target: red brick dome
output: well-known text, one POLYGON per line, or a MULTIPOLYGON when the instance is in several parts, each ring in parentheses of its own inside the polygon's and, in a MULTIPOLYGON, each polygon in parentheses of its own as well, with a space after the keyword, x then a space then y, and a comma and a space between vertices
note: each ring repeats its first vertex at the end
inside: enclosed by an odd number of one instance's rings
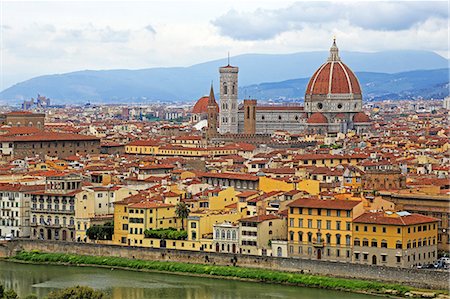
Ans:
POLYGON ((338 49, 334 40, 334 42, 330 50, 330 56, 327 62, 322 65, 312 76, 307 86, 306 95, 316 95, 339 94, 361 94, 361 89, 358 81, 355 75, 350 68, 341 61, 338 53, 338 49))
POLYGON ((364 112, 360 112, 356 114, 355 115, 353 118, 353 122, 358 123, 366 123, 370 122, 370 118, 364 112))
POLYGON ((315 112, 317 113, 314 113, 308 118, 307 123, 312 124, 327 124, 328 122, 327 118, 321 113, 319 112, 315 112))
MULTIPOLYGON (((207 110, 209 98, 209 96, 203 96, 197 101, 192 110, 192 113, 195 114, 200 114, 209 112, 207 110)), ((216 102, 217 110, 218 112, 219 110, 219 108, 216 102)))

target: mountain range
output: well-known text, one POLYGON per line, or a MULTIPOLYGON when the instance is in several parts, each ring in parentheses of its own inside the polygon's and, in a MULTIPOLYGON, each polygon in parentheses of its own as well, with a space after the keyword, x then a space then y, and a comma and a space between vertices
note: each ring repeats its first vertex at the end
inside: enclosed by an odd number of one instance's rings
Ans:
MULTIPOLYGON (((218 87, 218 67, 228 64, 225 58, 185 67, 152 68, 135 70, 87 70, 68 73, 39 76, 14 85, 0 92, 0 103, 16 104, 39 94, 51 98, 53 104, 79 103, 146 103, 160 101, 193 101, 208 93, 210 82, 214 81, 216 92, 218 87)), ((448 94, 449 74, 449 61, 433 52, 423 51, 387 51, 370 53, 352 52, 340 52, 342 60, 358 75, 366 99, 414 97, 440 97, 448 94)), ((282 98, 302 98, 307 82, 316 69, 328 58, 328 51, 286 54, 245 54, 231 58, 231 64, 239 66, 239 98, 251 97, 259 99, 282 98)))

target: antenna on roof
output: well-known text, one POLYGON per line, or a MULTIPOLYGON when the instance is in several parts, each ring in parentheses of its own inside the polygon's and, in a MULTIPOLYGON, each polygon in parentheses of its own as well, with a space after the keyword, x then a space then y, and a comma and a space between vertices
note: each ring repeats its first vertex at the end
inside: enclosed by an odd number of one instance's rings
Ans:
POLYGON ((228 66, 230 66, 230 53, 228 50, 228 66))

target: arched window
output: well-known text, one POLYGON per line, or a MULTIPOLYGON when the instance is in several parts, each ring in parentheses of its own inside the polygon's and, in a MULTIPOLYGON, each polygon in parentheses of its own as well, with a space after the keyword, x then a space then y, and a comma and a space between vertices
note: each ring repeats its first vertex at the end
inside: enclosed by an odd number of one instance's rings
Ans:
POLYGON ((233 230, 232 233, 232 240, 236 240, 236 231, 233 230))
POLYGON ((247 106, 247 119, 250 119, 250 108, 251 107, 247 106))
POLYGON ((74 219, 75 218, 71 217, 69 223, 69 225, 73 226, 74 224, 74 219))
POLYGON ((332 234, 328 233, 326 235, 326 243, 329 244, 331 243, 331 235, 332 234))
POLYGON ((351 244, 351 236, 350 235, 346 235, 346 246, 350 246, 351 244))
POLYGON ((341 235, 340 234, 336 234, 336 245, 340 245, 341 243, 341 235))
POLYGON ((37 219, 36 215, 33 215, 32 222, 32 223, 36 223, 37 219))
POLYGON ((57 216, 55 216, 55 225, 59 225, 59 217, 57 216))
POLYGON ((383 239, 381 242, 381 248, 387 248, 388 246, 387 245, 387 241, 383 239))
POLYGON ((293 241, 294 239, 294 232, 292 231, 289 232, 290 238, 290 240, 293 241))
POLYGON ((233 84, 232 87, 232 94, 234 95, 236 93, 235 88, 235 84, 233 84))
POLYGON ((226 235, 227 235, 227 239, 230 239, 231 237, 231 235, 230 230, 227 230, 226 235))
POLYGON ((225 239, 226 235, 225 234, 225 230, 223 230, 222 229, 221 234, 222 239, 225 239))
POLYGON ((308 242, 311 243, 312 241, 312 233, 310 232, 308 232, 308 242))
POLYGON ((215 232, 216 239, 220 239, 220 233, 219 229, 216 229, 215 232))
POLYGON ((223 83, 223 92, 226 96, 228 94, 228 90, 227 85, 226 83, 223 83))
POLYGON ((299 242, 303 242, 303 232, 299 231, 298 234, 298 236, 299 242))
POLYGON ((360 242, 359 238, 355 238, 354 241, 354 246, 360 246, 360 242))

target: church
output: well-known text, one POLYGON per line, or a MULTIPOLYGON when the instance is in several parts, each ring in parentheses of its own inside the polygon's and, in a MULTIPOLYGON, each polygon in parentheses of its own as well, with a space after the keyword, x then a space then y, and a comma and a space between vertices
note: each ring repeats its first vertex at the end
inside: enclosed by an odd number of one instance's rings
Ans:
POLYGON ((219 68, 220 78, 220 92, 219 105, 215 100, 212 86, 209 96, 200 98, 194 107, 192 119, 208 119, 207 136, 228 136, 240 134, 263 135, 268 135, 280 130, 292 133, 300 133, 330 135, 334 135, 338 133, 346 133, 351 130, 357 133, 367 132, 371 125, 370 119, 362 110, 362 92, 357 78, 351 69, 341 61, 338 48, 334 39, 327 61, 316 70, 310 79, 306 89, 304 105, 288 106, 276 106, 258 105, 257 100, 249 99, 238 104, 238 79, 239 67, 228 65, 219 68), (215 127, 209 125, 213 123, 215 127))

